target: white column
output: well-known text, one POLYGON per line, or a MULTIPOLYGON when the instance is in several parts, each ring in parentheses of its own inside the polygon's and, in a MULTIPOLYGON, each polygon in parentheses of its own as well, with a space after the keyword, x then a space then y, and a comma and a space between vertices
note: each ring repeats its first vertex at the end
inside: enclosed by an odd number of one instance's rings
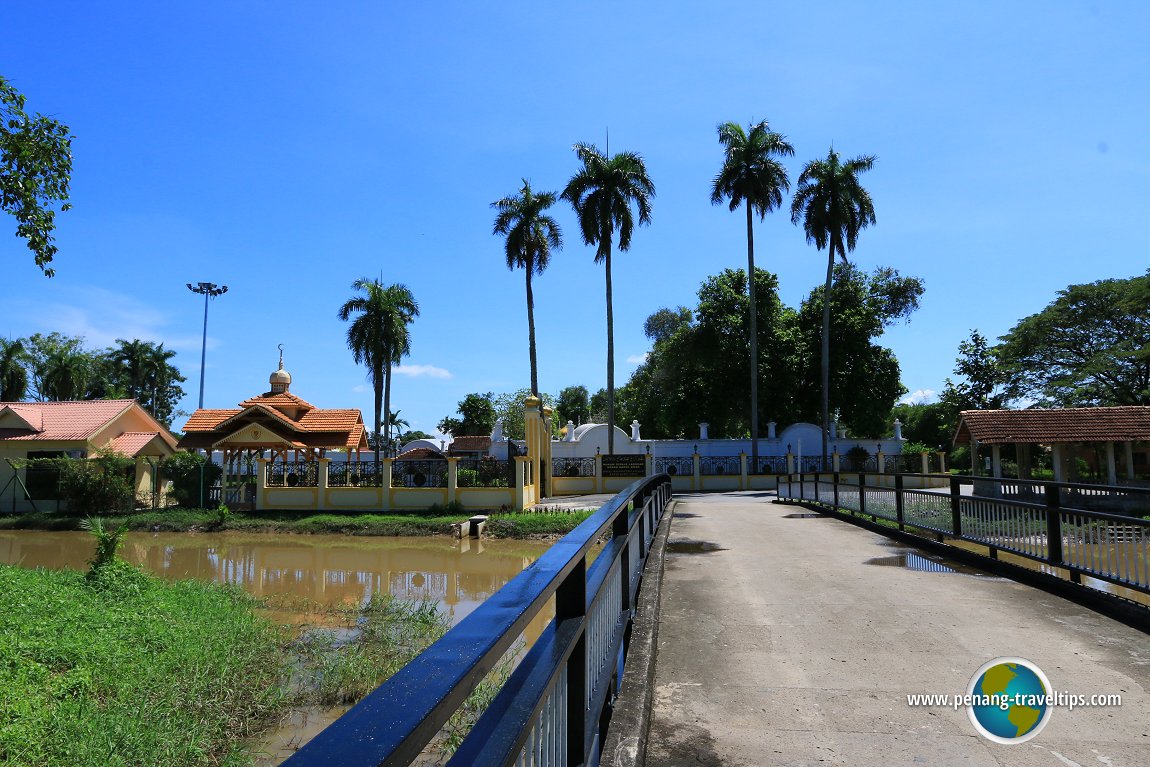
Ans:
POLYGON ((1107 475, 1109 485, 1117 485, 1117 474, 1115 450, 1114 441, 1106 442, 1107 475))
POLYGON ((992 456, 992 476, 996 478, 1002 478, 1001 463, 1001 450, 1000 445, 995 444, 991 446, 992 456))
POLYGON ((699 424, 700 432, 700 440, 705 440, 709 439, 709 422, 703 422, 699 424))
POLYGON ((1054 482, 1066 482, 1064 467, 1064 451, 1062 443, 1054 443, 1052 446, 1052 463, 1054 478, 1054 482))
POLYGON ((1134 479, 1133 447, 1131 441, 1126 441, 1124 444, 1125 451, 1126 474, 1126 478, 1130 480, 1134 479))

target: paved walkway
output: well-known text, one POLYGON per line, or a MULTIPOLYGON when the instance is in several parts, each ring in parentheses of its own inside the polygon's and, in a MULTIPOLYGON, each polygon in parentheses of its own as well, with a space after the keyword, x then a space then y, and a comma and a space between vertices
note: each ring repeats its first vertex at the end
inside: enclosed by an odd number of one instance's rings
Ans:
POLYGON ((1150 765, 1150 637, 1067 601, 1006 579, 867 564, 877 559, 891 565, 903 547, 882 536, 831 518, 792 517, 805 509, 770 502, 773 492, 678 496, 666 563, 647 764, 653 767, 689 765, 873 765, 1139 767, 1150 765), (907 693, 964 693, 971 676, 984 662, 1000 656, 1020 656, 1037 663, 1057 690, 1083 694, 1121 693, 1124 703, 1118 708, 1055 709, 1048 725, 1035 739, 1020 745, 998 745, 977 735, 964 710, 908 707, 907 693), (686 541, 714 543, 718 551, 694 545, 674 545, 686 541))

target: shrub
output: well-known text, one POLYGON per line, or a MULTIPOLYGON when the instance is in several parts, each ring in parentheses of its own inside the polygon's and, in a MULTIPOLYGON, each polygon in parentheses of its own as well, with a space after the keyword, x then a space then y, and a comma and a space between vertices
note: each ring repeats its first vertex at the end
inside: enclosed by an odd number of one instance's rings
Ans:
POLYGON ((480 471, 473 469, 459 469, 457 476, 457 487, 475 487, 480 485, 480 471))
POLYGON ((927 445, 921 442, 907 441, 902 446, 902 454, 907 455, 916 455, 925 452, 930 453, 934 452, 934 449, 927 445))
POLYGON ((83 459, 57 458, 60 475, 59 483, 61 499, 67 502, 69 513, 89 516, 100 513, 126 513, 132 510, 135 500, 134 486, 135 462, 131 459, 119 453, 99 451, 93 458, 83 459))
POLYGON ((222 473, 222 468, 213 463, 209 463, 203 455, 196 453, 181 451, 165 459, 163 463, 163 472, 173 483, 173 493, 179 505, 188 508, 195 508, 201 506, 201 497, 206 501, 209 488, 218 480, 222 473), (203 481, 201 496, 201 466, 203 481))

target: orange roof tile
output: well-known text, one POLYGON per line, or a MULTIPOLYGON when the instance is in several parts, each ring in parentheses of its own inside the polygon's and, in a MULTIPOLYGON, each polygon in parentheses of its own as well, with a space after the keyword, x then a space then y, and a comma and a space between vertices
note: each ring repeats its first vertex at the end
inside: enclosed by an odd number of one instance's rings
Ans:
POLYGON ((195 431, 212 431, 220 424, 232 417, 241 413, 243 409, 199 409, 191 414, 183 429, 184 432, 195 431))
POLYGON ((313 409, 302 416, 298 422, 300 426, 309 431, 345 431, 353 428, 362 421, 361 412, 357 409, 313 409))
POLYGON ((0 411, 9 408, 26 421, 33 418, 39 418, 33 424, 40 423, 40 431, 17 428, 0 428, 0 440, 44 440, 67 441, 86 440, 97 432, 125 410, 135 404, 135 400, 125 399, 120 400, 65 401, 61 402, 0 403, 0 411))
POLYGON ((396 456, 396 460, 414 460, 437 459, 444 459, 443 454, 438 451, 422 447, 420 448, 414 448, 396 456))
POLYGON ((956 444, 968 443, 972 438, 983 444, 1043 444, 1077 442, 1137 441, 1150 439, 1150 407, 1139 406, 1088 408, 962 411, 955 439, 956 444))
POLYGON ((450 452, 469 452, 488 451, 491 445, 491 438, 488 436, 461 436, 454 438, 452 442, 448 447, 450 452))
POLYGON ((276 393, 268 392, 248 399, 239 404, 243 408, 258 405, 262 405, 275 408, 283 408, 312 410, 314 406, 289 392, 276 393))
POLYGON ((125 432, 112 440, 109 446, 113 451, 130 457, 134 457, 145 447, 155 439, 161 435, 157 432, 125 432))

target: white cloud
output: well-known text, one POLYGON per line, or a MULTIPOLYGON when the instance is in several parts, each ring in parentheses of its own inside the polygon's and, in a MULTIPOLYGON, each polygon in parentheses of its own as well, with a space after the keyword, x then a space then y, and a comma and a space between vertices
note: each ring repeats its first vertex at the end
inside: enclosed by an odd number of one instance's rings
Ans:
POLYGON ((352 392, 357 393, 364 393, 371 392, 372 388, 365 384, 358 384, 352 387, 352 392))
POLYGON ((931 389, 919 389, 907 395, 900 400, 898 404, 929 404, 937 401, 937 392, 931 389))
POLYGON ((626 362, 632 364, 638 365, 644 363, 647 359, 650 353, 644 353, 639 355, 631 355, 626 358, 626 362))
POLYGON ((448 379, 452 378, 452 374, 446 369, 431 365, 426 365, 417 364, 413 365, 405 365, 394 367, 393 372, 397 374, 412 377, 426 377, 444 379, 448 379))

